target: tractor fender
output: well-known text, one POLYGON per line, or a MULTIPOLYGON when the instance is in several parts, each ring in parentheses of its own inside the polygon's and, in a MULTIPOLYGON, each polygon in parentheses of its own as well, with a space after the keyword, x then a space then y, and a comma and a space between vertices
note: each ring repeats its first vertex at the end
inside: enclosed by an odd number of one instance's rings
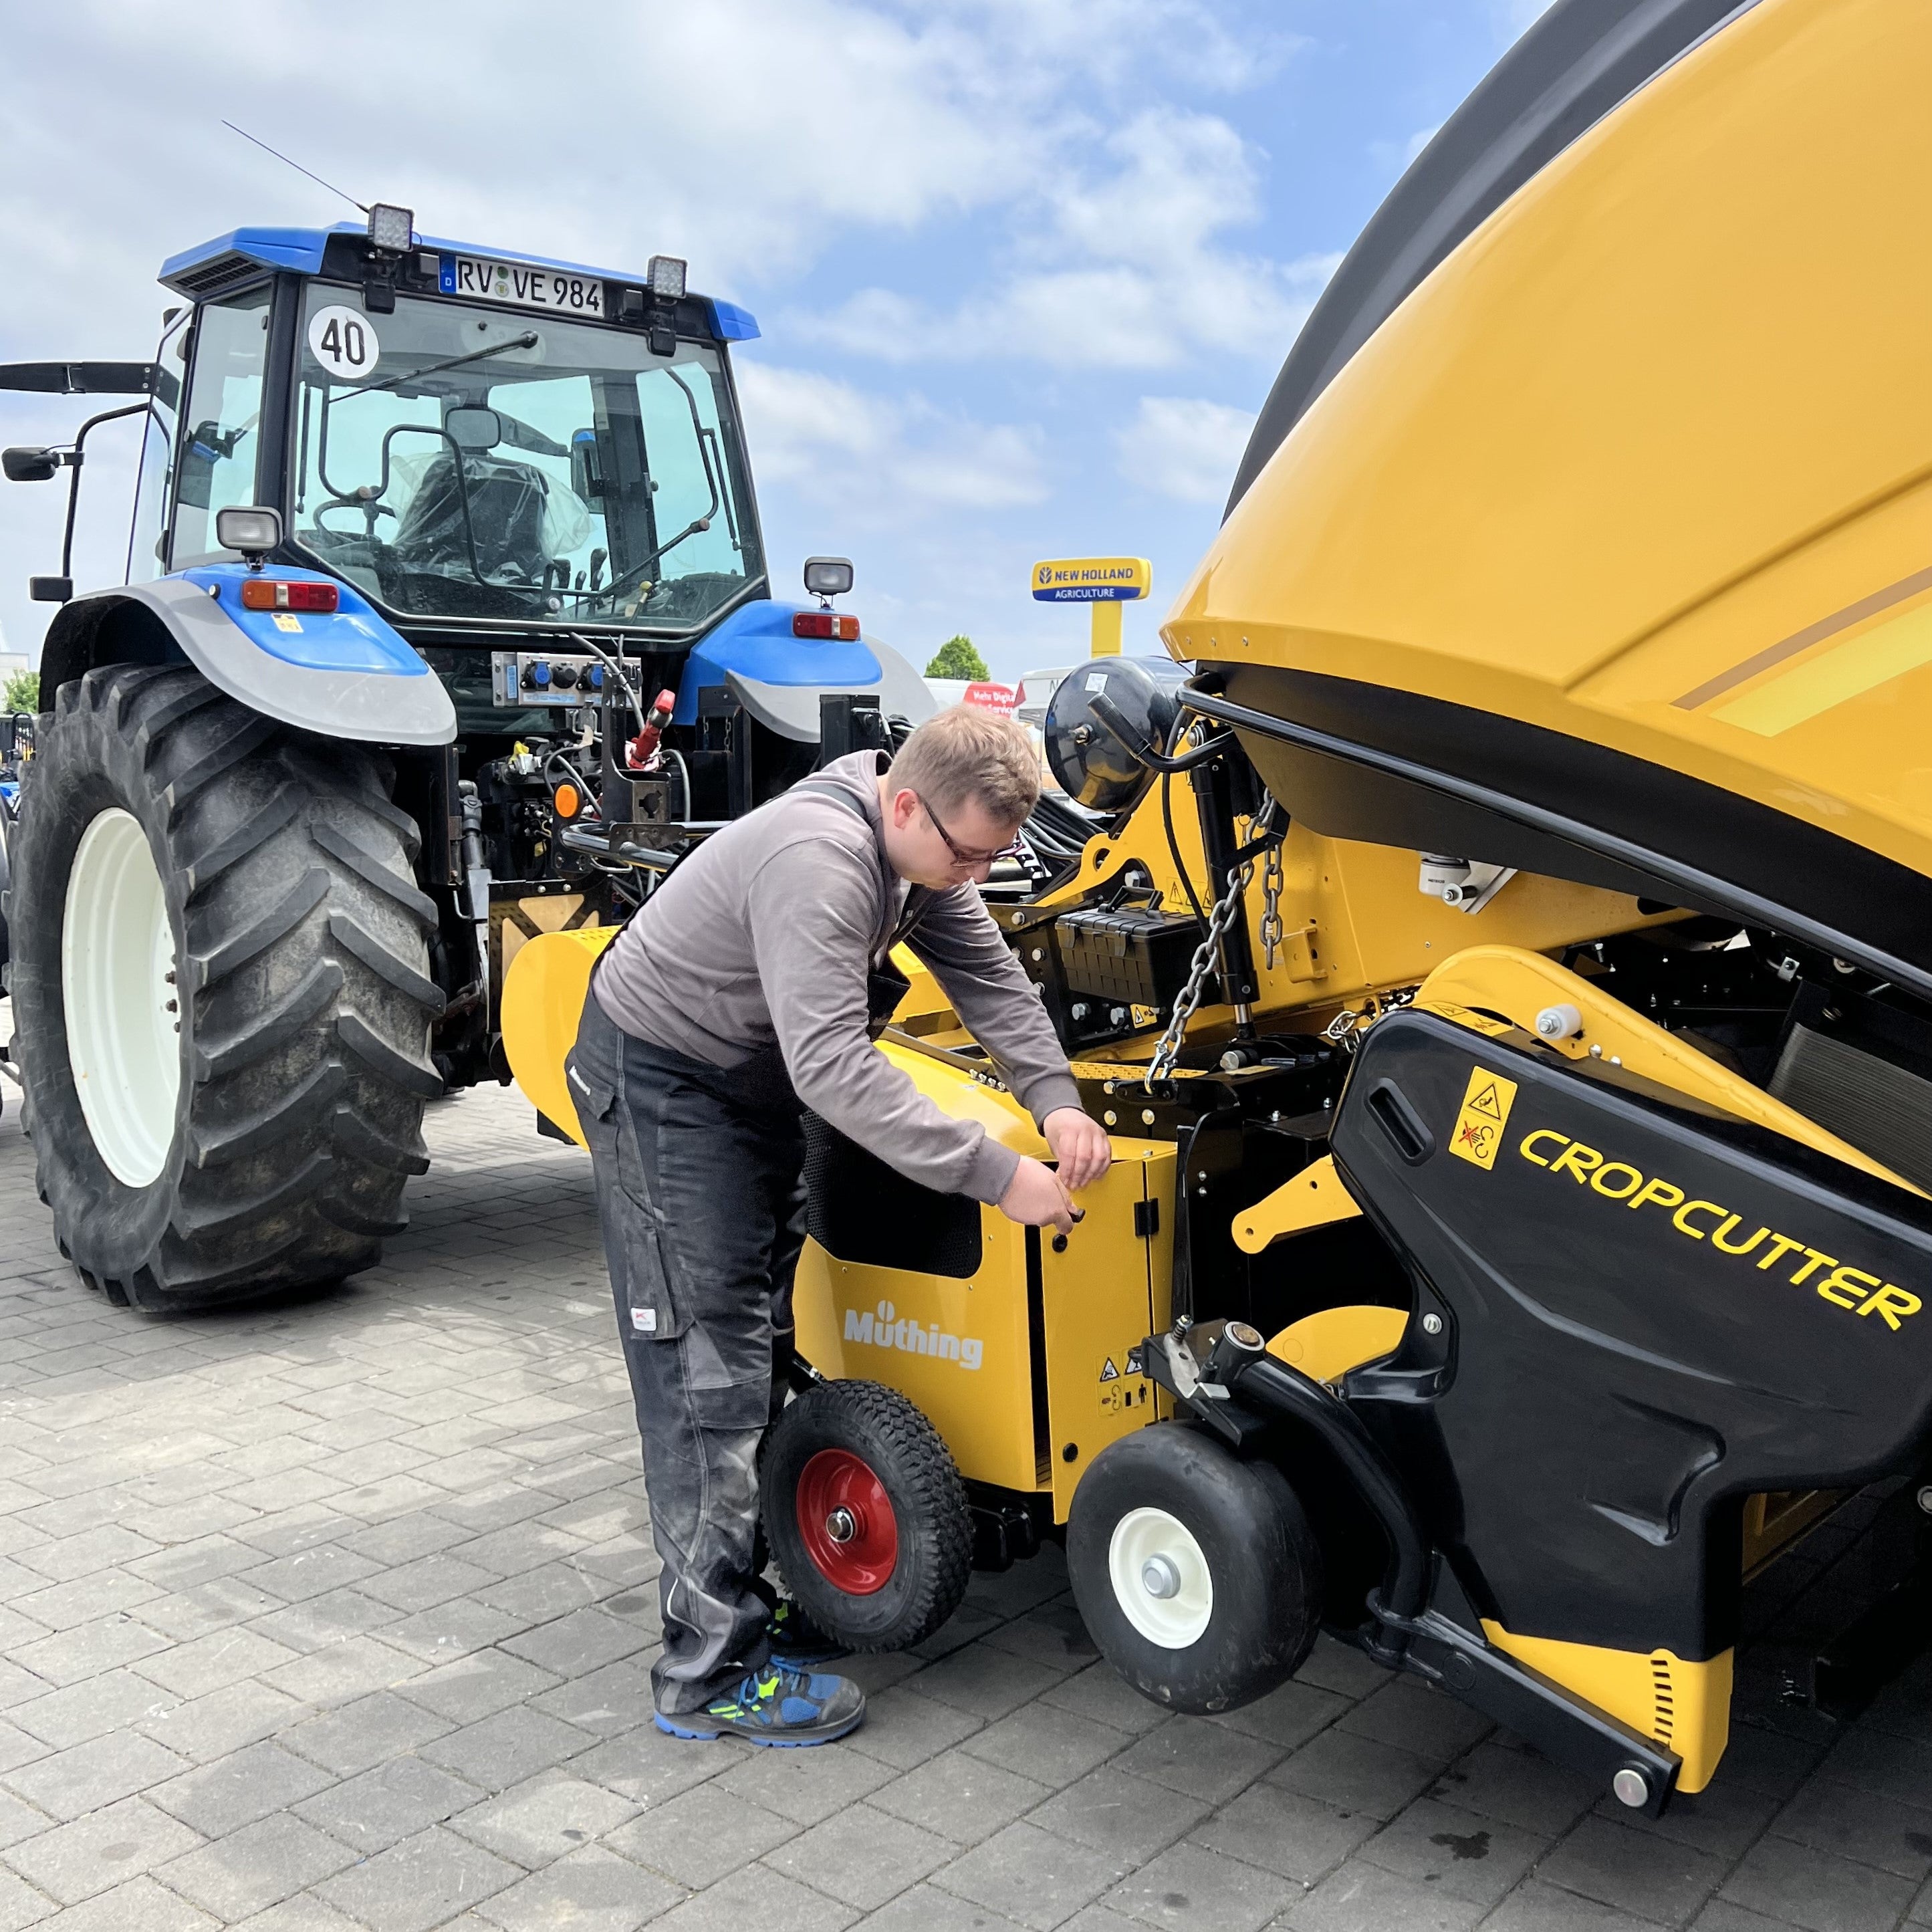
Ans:
POLYGON ((672 718, 676 724, 693 724, 699 716, 700 692, 706 687, 725 687, 760 723, 782 736, 802 742, 816 742, 820 734, 819 695, 825 692, 876 694, 886 712, 903 715, 914 725, 934 714, 937 704, 914 666, 898 652, 874 636, 839 640, 800 638, 793 632, 794 616, 818 608, 760 597, 740 605, 690 650, 672 718))
POLYGON ((351 586, 316 572, 276 568, 277 580, 337 584, 340 606, 334 614, 299 613, 290 628, 284 614, 244 610, 239 589, 250 572, 241 564, 220 564, 154 580, 89 592, 64 605, 48 629, 42 655, 41 707, 52 711, 59 687, 93 668, 118 663, 159 664, 188 661, 218 688, 254 711, 310 733, 364 743, 430 746, 453 741, 457 723, 450 696, 420 656, 351 586))

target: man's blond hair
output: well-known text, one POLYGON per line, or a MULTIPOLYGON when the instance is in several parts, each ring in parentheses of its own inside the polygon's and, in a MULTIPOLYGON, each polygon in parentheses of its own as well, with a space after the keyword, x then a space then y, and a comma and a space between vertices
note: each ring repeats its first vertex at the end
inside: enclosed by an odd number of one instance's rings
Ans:
POLYGON ((1041 780, 1038 756, 1024 727, 1011 718, 962 704, 942 710, 916 728, 892 761, 887 779, 892 792, 912 790, 941 814, 974 800, 997 825, 1017 825, 1030 814, 1040 794, 1041 780))

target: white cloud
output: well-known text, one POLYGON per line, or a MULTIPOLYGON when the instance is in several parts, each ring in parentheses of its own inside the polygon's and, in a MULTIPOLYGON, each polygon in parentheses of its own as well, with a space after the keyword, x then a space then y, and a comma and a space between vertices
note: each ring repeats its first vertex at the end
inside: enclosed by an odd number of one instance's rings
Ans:
POLYGON ((850 352, 893 362, 1021 358, 1072 368, 1153 368, 1171 366, 1196 349, 1276 358, 1292 340, 1339 258, 1324 254, 1284 264, 1224 248, 1222 231, 1254 220, 1260 213, 1259 154, 1221 117, 1161 108, 1138 114, 1101 144, 1106 166, 1084 173, 1073 167, 1015 209, 1014 265, 998 286, 941 314, 888 289, 862 290, 832 314, 797 322, 800 333, 850 352))
POLYGON ((1249 411, 1202 399, 1144 396, 1133 419, 1115 434, 1119 473, 1140 488, 1184 502, 1218 504, 1226 500, 1256 418, 1249 411))
POLYGON ((820 374, 747 362, 738 370, 747 432, 759 484, 790 486, 875 526, 908 520, 933 512, 991 512, 1036 505, 1048 495, 1040 432, 1030 428, 979 423, 937 409, 916 394, 886 399, 820 374))

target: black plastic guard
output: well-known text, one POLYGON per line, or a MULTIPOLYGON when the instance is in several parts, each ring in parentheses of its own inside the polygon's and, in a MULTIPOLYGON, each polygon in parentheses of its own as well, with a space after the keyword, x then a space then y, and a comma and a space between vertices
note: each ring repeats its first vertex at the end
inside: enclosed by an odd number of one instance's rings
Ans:
POLYGON ((1509 1044, 1413 1010, 1391 1015, 1369 1032, 1351 1075, 1332 1142, 1352 1192, 1450 1316, 1432 1343, 1412 1323, 1387 1393, 1351 1385, 1351 1402, 1384 1445, 1478 1611, 1514 1633, 1705 1660, 1736 1642, 1743 1496, 1754 1491, 1852 1487, 1908 1463, 1932 1416, 1932 1209, 1920 1198, 1763 1130, 1686 1102, 1603 1061, 1570 1062, 1516 1033, 1509 1044))

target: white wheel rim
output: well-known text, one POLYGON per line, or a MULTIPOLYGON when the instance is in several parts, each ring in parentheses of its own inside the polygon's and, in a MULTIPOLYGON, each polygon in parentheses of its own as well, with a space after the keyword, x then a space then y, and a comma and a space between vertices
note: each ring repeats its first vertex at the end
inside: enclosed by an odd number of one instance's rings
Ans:
POLYGON ((162 882, 140 823, 127 811, 115 807, 100 813, 88 826, 76 849, 66 896, 62 938, 62 988, 70 1061, 84 1117, 98 1151, 113 1176, 129 1187, 146 1187, 160 1174, 173 1137, 180 1084, 180 1041, 177 1025, 175 946, 162 882))
POLYGON ((1207 1629, 1214 1611, 1214 1586, 1207 1559, 1194 1535, 1178 1518, 1160 1509, 1141 1507, 1122 1516, 1112 1533, 1108 1553, 1109 1576, 1118 1605, 1134 1628, 1151 1642, 1169 1650, 1185 1648, 1198 1641, 1207 1629))

